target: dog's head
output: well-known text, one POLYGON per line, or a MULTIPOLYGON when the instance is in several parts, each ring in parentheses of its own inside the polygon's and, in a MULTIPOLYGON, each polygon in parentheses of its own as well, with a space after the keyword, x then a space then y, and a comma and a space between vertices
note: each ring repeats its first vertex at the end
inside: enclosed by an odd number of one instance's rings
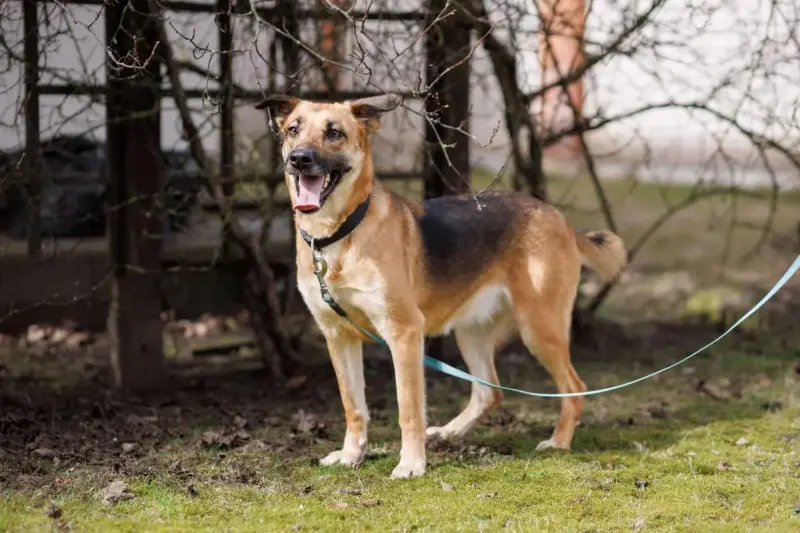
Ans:
POLYGON ((282 151, 287 181, 295 211, 308 214, 320 211, 325 207, 335 213, 342 208, 356 187, 356 180, 371 179, 371 171, 365 179, 362 175, 369 164, 371 170, 370 136, 379 126, 381 114, 397 107, 403 100, 393 93, 354 101, 334 103, 323 103, 306 101, 283 95, 272 95, 256 105, 256 109, 269 109, 281 133, 283 141, 282 151))

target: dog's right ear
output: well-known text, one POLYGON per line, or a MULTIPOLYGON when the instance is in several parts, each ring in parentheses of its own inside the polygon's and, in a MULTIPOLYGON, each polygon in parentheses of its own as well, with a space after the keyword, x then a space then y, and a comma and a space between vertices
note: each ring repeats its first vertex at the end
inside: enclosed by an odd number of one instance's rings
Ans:
POLYGON ((259 103, 255 105, 255 108, 260 110, 267 109, 279 128, 281 127, 283 122, 286 118, 294 109, 301 100, 288 95, 273 94, 267 96, 259 103))

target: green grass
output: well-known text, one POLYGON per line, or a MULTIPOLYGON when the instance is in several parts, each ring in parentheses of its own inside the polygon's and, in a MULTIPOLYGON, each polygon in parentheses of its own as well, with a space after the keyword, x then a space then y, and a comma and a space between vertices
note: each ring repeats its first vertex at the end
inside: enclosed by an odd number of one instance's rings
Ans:
MULTIPOLYGON (((51 531, 55 524, 44 512, 52 500, 75 531, 628 531, 798 531, 800 524, 800 382, 795 369, 800 352, 766 350, 754 357, 754 344, 737 341, 692 364, 691 377, 678 370, 622 392, 588 399, 583 425, 577 429, 573 452, 535 452, 535 443, 546 437, 557 414, 557 402, 516 396, 507 398, 504 417, 494 418, 456 445, 430 446, 428 475, 421 479, 394 482, 387 477, 396 463, 399 440, 391 386, 370 392, 371 401, 388 407, 373 410, 370 457, 358 470, 318 467, 314 460, 336 446, 343 430, 339 405, 307 405, 333 432, 331 439, 309 439, 290 452, 261 452, 244 447, 221 451, 200 446, 198 432, 147 450, 138 460, 137 474, 115 474, 107 468, 83 464, 65 468, 47 464, 36 487, 7 489, 0 496, 0 531, 51 531), (101 503, 97 492, 113 479, 123 479, 137 498, 109 507, 101 503), (731 400, 713 399, 694 390, 699 379, 713 381, 733 395, 731 400), (197 493, 189 495, 189 482, 197 493)), ((595 360, 576 364, 585 381, 595 387, 621 382, 676 357, 675 348, 665 347, 649 360, 620 365, 595 360)), ((466 387, 448 378, 429 376, 430 419, 438 424, 456 413, 466 396, 466 387)), ((544 374, 529 360, 500 362, 502 379, 509 384, 544 390, 544 374)), ((290 428, 254 424, 250 438, 271 442, 290 428)))

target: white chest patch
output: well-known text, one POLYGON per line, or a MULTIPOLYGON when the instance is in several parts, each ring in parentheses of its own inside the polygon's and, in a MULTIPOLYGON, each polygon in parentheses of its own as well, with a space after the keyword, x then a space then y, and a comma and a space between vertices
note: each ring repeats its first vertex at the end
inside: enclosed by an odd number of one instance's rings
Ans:
POLYGON ((442 333, 446 334, 456 327, 481 325, 491 323, 495 317, 507 308, 511 301, 510 292, 505 285, 496 284, 483 287, 457 311, 451 320, 445 326, 442 333))
MULTIPOLYGON (((343 267, 340 274, 336 280, 325 279, 336 302, 346 310, 358 310, 366 314, 377 328, 383 333, 386 311, 386 302, 380 277, 375 275, 373 266, 362 261, 355 263, 349 258, 344 258, 343 267), (354 276, 353 264, 358 264, 360 271, 358 277, 354 276)), ((319 282, 315 275, 300 275, 298 281, 298 288, 303 298, 317 321, 332 327, 339 327, 343 318, 334 312, 329 305, 322 300, 319 282)))

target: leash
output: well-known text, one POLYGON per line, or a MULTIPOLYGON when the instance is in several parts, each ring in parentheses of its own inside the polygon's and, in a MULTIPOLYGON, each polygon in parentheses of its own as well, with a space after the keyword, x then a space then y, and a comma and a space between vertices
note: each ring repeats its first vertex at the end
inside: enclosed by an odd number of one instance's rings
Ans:
MULTIPOLYGON (((684 358, 666 367, 636 379, 609 387, 582 392, 568 393, 538 393, 494 384, 477 377, 430 356, 424 355, 423 361, 425 366, 459 379, 501 390, 540 398, 560 398, 596 395, 616 391, 646 380, 679 366, 712 346, 724 338, 771 299, 800 269, 800 254, 765 296, 724 332, 713 340, 684 358)), ((327 263, 322 256, 320 247, 316 246, 321 240, 315 241, 312 237, 302 234, 312 251, 314 273, 318 279, 322 299, 332 310, 374 341, 388 347, 385 340, 352 321, 344 310, 335 300, 324 278, 328 268, 327 263)), ((325 240, 327 245, 342 239, 354 229, 366 213, 366 208, 362 209, 363 203, 345 221, 348 231, 338 231, 331 237, 325 240), (351 218, 356 220, 353 224, 351 218)), ((364 204, 369 202, 368 196, 364 204)))

